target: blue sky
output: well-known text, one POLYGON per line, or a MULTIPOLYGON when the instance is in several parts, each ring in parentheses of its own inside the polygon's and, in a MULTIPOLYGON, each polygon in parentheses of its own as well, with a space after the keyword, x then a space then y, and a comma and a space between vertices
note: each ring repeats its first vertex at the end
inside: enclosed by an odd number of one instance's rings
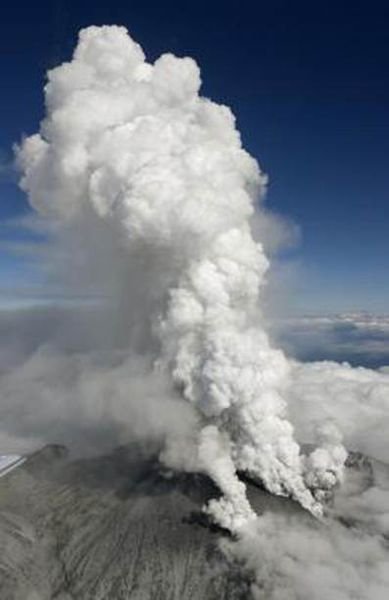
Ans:
POLYGON ((8 4, 3 7, 0 28, 0 71, 2 75, 0 145, 0 292, 8 296, 45 294, 39 272, 22 252, 14 253, 11 247, 38 242, 35 236, 7 223, 28 211, 27 201, 17 187, 9 164, 12 158, 12 143, 35 131, 43 114, 43 86, 46 69, 70 57, 79 28, 91 24, 125 24, 152 60, 164 51, 193 56, 202 67, 203 94, 231 106, 237 117, 245 146, 257 157, 270 178, 267 205, 298 223, 302 230, 301 244, 284 258, 298 265, 298 279, 294 289, 295 303, 301 311, 321 312, 363 309, 375 312, 389 312, 389 216, 388 201, 389 179, 388 159, 389 153, 389 5, 385 2, 261 2, 198 2, 185 5, 181 2, 112 1, 105 2, 43 1, 8 4))

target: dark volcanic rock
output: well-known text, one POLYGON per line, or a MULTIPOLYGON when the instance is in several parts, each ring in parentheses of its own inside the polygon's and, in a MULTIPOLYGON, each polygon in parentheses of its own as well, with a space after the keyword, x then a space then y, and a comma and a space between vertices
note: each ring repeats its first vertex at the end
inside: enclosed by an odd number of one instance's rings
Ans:
POLYGON ((248 586, 233 566, 227 564, 218 549, 218 540, 223 533, 211 527, 201 515, 201 506, 217 492, 210 480, 201 476, 166 477, 161 474, 156 461, 143 457, 137 448, 122 449, 106 457, 72 461, 66 458, 66 450, 58 446, 49 446, 0 480, 0 600, 117 600, 123 599, 144 600, 229 600, 249 598, 248 586))

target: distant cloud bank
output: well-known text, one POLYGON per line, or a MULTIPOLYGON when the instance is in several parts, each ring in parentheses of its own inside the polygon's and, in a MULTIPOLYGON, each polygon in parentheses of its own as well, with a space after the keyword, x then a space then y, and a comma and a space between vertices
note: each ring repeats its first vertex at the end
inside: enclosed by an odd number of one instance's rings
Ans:
POLYGON ((297 317, 285 319, 273 324, 273 334, 288 353, 300 360, 334 360, 340 362, 348 362, 354 366, 362 366, 372 368, 382 368, 389 365, 389 315, 375 315, 365 312, 352 312, 327 316, 321 315, 297 317))

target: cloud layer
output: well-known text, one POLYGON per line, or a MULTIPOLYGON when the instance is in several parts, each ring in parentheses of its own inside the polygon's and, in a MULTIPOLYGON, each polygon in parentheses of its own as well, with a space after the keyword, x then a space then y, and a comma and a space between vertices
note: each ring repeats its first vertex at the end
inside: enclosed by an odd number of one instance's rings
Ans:
POLYGON ((349 313, 327 316, 323 315, 315 316, 298 317, 280 320, 273 324, 274 334, 280 344, 297 358, 304 361, 321 360, 336 360, 342 362, 346 361, 355 366, 378 368, 389 365, 389 318, 385 315, 374 315, 363 313, 349 313))

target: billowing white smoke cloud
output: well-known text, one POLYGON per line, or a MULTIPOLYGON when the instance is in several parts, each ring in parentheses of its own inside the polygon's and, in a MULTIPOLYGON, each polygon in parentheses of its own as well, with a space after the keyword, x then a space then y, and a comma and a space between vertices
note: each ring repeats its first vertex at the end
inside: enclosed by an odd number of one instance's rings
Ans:
MULTIPOLYGON (((253 578, 252 592, 256 598, 290 599, 357 598, 375 600, 388 597, 388 553, 385 545, 389 532, 389 469, 380 461, 389 462, 389 372, 354 369, 345 363, 323 362, 302 364, 288 359, 270 344, 259 308, 259 294, 269 265, 260 240, 270 249, 269 232, 276 222, 263 211, 253 219, 255 203, 267 184, 256 162, 244 151, 230 110, 199 96, 200 72, 192 59, 165 55, 150 65, 123 27, 92 27, 82 31, 73 59, 50 72, 45 90, 47 113, 39 134, 27 138, 18 152, 23 172, 22 184, 38 213, 47 218, 56 233, 71 241, 73 254, 56 259, 86 288, 97 279, 104 293, 112 293, 116 303, 86 326, 81 315, 72 322, 61 317, 62 326, 46 312, 28 326, 28 346, 0 349, 5 367, 0 369, 1 419, 0 451, 24 438, 40 439, 47 430, 55 441, 78 440, 89 435, 91 421, 102 437, 119 442, 134 437, 164 441, 161 460, 171 468, 208 473, 223 495, 205 508, 216 522, 237 534, 235 542, 223 541, 225 553, 242 562, 253 578), (324 524, 287 503, 283 514, 269 511, 256 520, 243 483, 236 474, 240 469, 262 482, 271 493, 291 496, 315 515, 322 515, 322 506, 335 491, 324 524), (343 487, 345 452, 342 439, 348 448, 373 456, 371 480, 366 485, 364 471, 347 472, 343 487), (43 347, 33 340, 44 319, 43 347), (317 446, 308 456, 299 452, 303 443, 317 446), (114 319, 116 333, 109 339, 114 319)), ((12 319, 4 331, 16 329, 12 319)))
POLYGON ((352 368, 346 363, 340 364, 328 361, 301 364, 292 362, 290 387, 287 393, 291 417, 296 428, 297 437, 306 441, 316 440, 315 430, 318 426, 330 419, 342 432, 347 449, 362 452, 376 459, 389 462, 389 441, 388 437, 389 423, 389 374, 383 370, 374 371, 366 368, 352 368))
POLYGON ((200 72, 193 59, 162 55, 153 65, 146 62, 142 51, 123 27, 91 27, 82 31, 72 61, 49 72, 45 91, 47 115, 38 134, 26 139, 18 155, 24 172, 22 187, 28 192, 32 205, 40 212, 67 228, 97 221, 112 233, 131 267, 129 293, 141 297, 124 327, 136 321, 154 343, 155 369, 169 373, 175 388, 197 409, 202 423, 184 453, 175 440, 169 442, 162 458, 174 467, 207 471, 225 494, 221 501, 211 503, 208 509, 222 525, 236 530, 253 515, 235 471, 244 470, 263 482, 270 492, 290 495, 315 514, 321 514, 320 494, 311 490, 329 489, 339 478, 345 454, 338 439, 326 435, 323 447, 307 459, 302 456, 286 414, 285 391, 288 385, 289 364, 282 352, 271 347, 258 311, 258 296, 268 265, 261 244, 254 242, 249 225, 257 197, 263 192, 266 181, 256 162, 243 150, 231 110, 199 96, 200 72))
POLYGON ((330 522, 324 527, 300 515, 266 513, 236 542, 223 541, 223 550, 235 560, 238 556, 253 577, 253 582, 251 587, 252 597, 256 600, 324 600, 331 598, 338 600, 385 600, 388 594, 389 584, 389 557, 384 543, 376 536, 372 537, 349 529, 337 522, 330 522))

